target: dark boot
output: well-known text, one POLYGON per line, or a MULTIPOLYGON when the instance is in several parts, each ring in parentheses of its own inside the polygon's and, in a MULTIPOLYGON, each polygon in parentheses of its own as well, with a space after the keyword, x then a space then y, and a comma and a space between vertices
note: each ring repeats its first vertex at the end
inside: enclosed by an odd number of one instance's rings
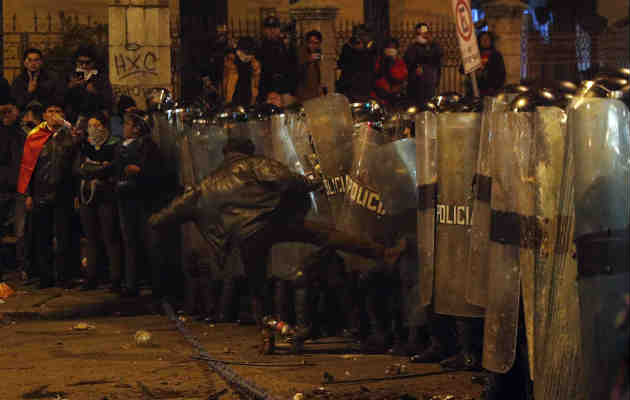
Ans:
POLYGON ((387 333, 381 322, 381 320, 377 311, 380 298, 378 300, 372 292, 366 299, 366 309, 370 330, 370 335, 361 343, 362 352, 369 353, 380 354, 385 353, 388 349, 387 333))
POLYGON ((444 348, 440 341, 437 337, 432 335, 430 338, 430 342, 428 347, 423 351, 419 354, 414 355, 409 359, 413 363, 436 363, 444 360, 445 356, 444 348))
POLYGON ((475 321, 471 318, 456 318, 455 323, 459 352, 453 356, 440 362, 440 364, 443 368, 455 370, 477 370, 481 369, 479 354, 473 349, 473 325, 475 321))
POLYGON ((494 373, 489 373, 485 380, 482 395, 482 400, 501 400, 501 389, 500 384, 502 379, 502 375, 494 373))
POLYGON ((262 322, 263 316, 263 297, 261 296, 253 295, 251 299, 251 306, 252 316, 255 322, 256 326, 261 330, 263 326, 262 322))
POLYGON ((392 348, 392 352, 394 355, 405 356, 411 356, 420 354, 428 348, 422 344, 421 330, 422 328, 416 326, 408 327, 408 333, 406 341, 401 340, 399 341, 395 341, 394 347, 392 348))
POLYGON ((236 291, 236 280, 231 278, 223 280, 223 286, 221 294, 220 303, 220 307, 217 319, 217 322, 230 322, 234 321, 234 299, 236 291))
POLYGON ((295 303, 294 303, 296 319, 295 333, 292 339, 292 352, 295 354, 302 354, 305 340, 309 338, 311 333, 311 326, 310 321, 308 318, 308 292, 306 288, 296 288, 294 298, 295 303))
POLYGON ((288 306, 288 288, 287 281, 281 279, 277 279, 274 283, 274 311, 278 318, 282 321, 288 322, 289 317, 288 306))
POLYGON ((424 327, 412 326, 409 329, 409 333, 405 347, 406 353, 410 356, 421 353, 427 348, 426 344, 427 340, 427 335, 424 327))

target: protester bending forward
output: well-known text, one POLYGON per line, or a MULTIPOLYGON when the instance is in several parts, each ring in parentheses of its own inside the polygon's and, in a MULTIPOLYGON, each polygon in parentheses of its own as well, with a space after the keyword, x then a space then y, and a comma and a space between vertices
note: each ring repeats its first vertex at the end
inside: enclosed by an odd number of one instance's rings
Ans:
POLYGON ((276 243, 286 241, 306 242, 354 253, 373 259, 383 259, 390 264, 395 262, 404 248, 404 241, 393 249, 386 249, 380 244, 355 238, 327 226, 304 220, 309 204, 307 194, 318 186, 306 180, 303 176, 292 173, 286 166, 274 160, 254 155, 255 148, 251 140, 242 138, 230 138, 223 150, 225 158, 221 166, 211 174, 199 185, 173 200, 168 207, 151 216, 148 224, 160 229, 190 221, 195 222, 204 237, 215 251, 215 262, 224 262, 227 247, 233 245, 239 247, 252 295, 252 311, 257 322, 261 323, 263 294, 266 286, 267 260, 271 247, 276 243))

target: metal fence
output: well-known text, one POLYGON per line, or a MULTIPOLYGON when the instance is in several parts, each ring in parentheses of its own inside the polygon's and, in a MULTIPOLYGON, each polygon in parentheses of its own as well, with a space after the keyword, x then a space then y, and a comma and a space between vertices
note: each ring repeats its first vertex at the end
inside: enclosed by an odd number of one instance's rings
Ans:
MULTIPOLYGON (((398 39, 400 43, 400 50, 403 54, 415 36, 415 26, 417 22, 422 21, 427 23, 431 26, 432 34, 444 51, 443 66, 439 92, 450 91, 456 91, 462 93, 464 89, 464 76, 458 71, 461 61, 454 23, 450 17, 440 15, 428 14, 423 16, 419 16, 417 21, 406 21, 390 24, 390 35, 398 39)), ((262 8, 259 16, 243 19, 229 19, 228 24, 228 34, 235 40, 243 36, 250 36, 258 39, 262 38, 262 20, 269 15, 274 15, 284 24, 292 23, 288 12, 281 13, 272 8, 262 8)), ((343 45, 351 38, 353 27, 363 22, 337 19, 335 23, 335 40, 337 56, 339 56, 343 45)), ((303 37, 306 29, 303 23, 296 23, 296 35, 298 39, 303 37)))
MULTIPOLYGON (((630 33, 627 25, 612 27, 594 37, 579 29, 571 33, 551 32, 548 37, 525 26, 522 44, 522 54, 523 78, 543 81, 551 79, 579 79, 585 70, 603 65, 623 67, 630 67, 630 33), (567 76, 573 73, 577 76, 567 76)), ((3 46, 3 69, 5 77, 10 81, 19 74, 22 64, 22 55, 25 49, 32 47, 40 48, 45 52, 60 45, 65 34, 71 25, 97 26, 107 24, 106 17, 87 14, 72 14, 60 12, 41 15, 34 12, 31 19, 12 15, 4 19, 3 46)), ((439 91, 463 91, 464 78, 459 72, 460 58, 454 25, 449 16, 425 15, 417 18, 430 24, 434 36, 444 51, 443 68, 439 91)), ((173 81, 178 88, 183 65, 189 63, 182 51, 181 41, 188 39, 180 37, 180 24, 195 23, 210 40, 218 21, 210 20, 214 17, 181 17, 175 12, 172 28, 173 81)), ((273 8, 261 8, 259 15, 246 19, 232 19, 228 21, 228 34, 235 40, 245 35, 261 39, 261 22, 267 15, 275 15, 284 23, 290 23, 289 12, 279 13, 273 8)), ((415 37, 414 28, 416 21, 406 21, 390 24, 390 35, 399 39, 402 53, 415 37)), ((342 47, 351 36, 353 27, 362 22, 336 19, 335 28, 335 47, 339 56, 342 47)), ((304 24, 296 23, 296 36, 301 38, 306 29, 304 24)), ((99 39, 105 46, 107 42, 107 30, 105 36, 99 39)))
POLYGON ((630 67, 630 33, 627 25, 623 28, 612 27, 599 34, 590 34, 577 26, 575 32, 550 32, 548 37, 531 30, 526 37, 524 48, 526 55, 522 61, 525 69, 524 78, 544 82, 561 79, 566 80, 577 80, 590 78, 593 72, 602 67, 630 67))

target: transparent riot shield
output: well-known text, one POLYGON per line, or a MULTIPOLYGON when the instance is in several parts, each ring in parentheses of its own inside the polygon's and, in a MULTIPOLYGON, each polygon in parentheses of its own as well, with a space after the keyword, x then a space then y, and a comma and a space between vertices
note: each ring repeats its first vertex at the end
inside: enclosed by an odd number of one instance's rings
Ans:
MULTIPOLYGON (((270 147, 270 153, 265 155, 286 164, 294 172, 304 176, 319 179, 320 173, 315 151, 307 124, 305 114, 298 112, 287 112, 271 116, 270 147)), ((324 190, 320 190, 309 194, 311 206, 307 219, 332 224, 333 220, 329 203, 324 190)))
POLYGON ((255 147, 255 154, 262 155, 267 155, 272 153, 271 134, 271 119, 268 117, 259 118, 255 116, 248 115, 248 119, 244 121, 236 120, 227 121, 227 130, 228 136, 247 138, 252 141, 255 147))
POLYGON ((228 137, 223 127, 210 123, 206 120, 197 120, 193 123, 189 138, 190 144, 190 151, 195 179, 195 183, 199 183, 204 179, 223 162, 223 148, 227 142, 228 137))
POLYGON ((353 136, 353 122, 349 102, 345 96, 338 94, 331 94, 306 101, 303 106, 306 114, 308 126, 317 158, 314 162, 324 179, 325 192, 330 202, 333 218, 337 219, 343 205, 343 198, 346 188, 346 177, 352 162, 352 155, 348 150, 353 136))
MULTIPOLYGON (((224 127, 212 123, 206 119, 196 119, 191 121, 189 125, 185 125, 182 134, 178 140, 179 144, 179 176, 181 185, 185 187, 197 185, 219 166, 223 160, 223 148, 228 139, 224 127)), ((201 234, 193 222, 182 225, 182 263, 186 266, 192 263, 198 264, 198 268, 205 268, 210 273, 211 279, 223 279, 230 269, 222 265, 223 254, 219 249, 209 244, 201 234)))
POLYGON ((417 179, 416 166, 416 142, 415 138, 408 138, 404 139, 399 139, 383 145, 375 156, 375 162, 382 166, 374 172, 375 187, 381 194, 383 204, 388 213, 393 216, 406 213, 410 210, 415 210, 417 206, 417 196, 416 183, 417 179))
MULTIPOLYGON (((313 161, 316 169, 321 174, 324 184, 324 192, 328 200, 334 226, 340 230, 340 218, 344 204, 344 195, 347 189, 347 179, 352 163, 352 138, 354 130, 351 108, 347 98, 337 93, 305 101, 303 105, 307 120, 307 125, 311 135, 311 143, 315 150, 313 161)), ((349 253, 343 253, 346 265, 351 269, 369 269, 375 262, 349 253)), ((375 108, 376 104, 370 107, 375 108)))
POLYGON ((627 366, 630 325, 627 320, 630 298, 630 240, 629 236, 630 208, 630 117, 628 109, 623 103, 617 100, 601 98, 578 98, 569 107, 568 129, 573 140, 573 153, 575 162, 574 189, 576 223, 575 229, 578 263, 578 276, 584 362, 587 367, 588 399, 609 399, 617 382, 627 376, 627 366))
POLYGON ((482 116, 478 155, 473 183, 473 199, 470 250, 468 279, 466 289, 466 299, 469 303, 483 307, 487 304, 488 288, 488 248, 490 228, 490 217, 491 213, 490 200, 492 179, 490 174, 491 144, 495 128, 495 120, 497 113, 504 112, 509 104, 506 100, 506 96, 486 97, 484 101, 484 108, 482 116))
MULTIPOLYGON (((286 112, 271 116, 271 124, 270 137, 271 143, 270 152, 266 156, 277 160, 288 166, 294 172, 306 176, 319 176, 316 162, 317 158, 311 143, 310 132, 307 125, 305 116, 299 112, 286 112)), ((311 254, 317 250, 317 246, 306 243, 296 242, 285 242, 274 245, 271 251, 269 272, 272 276, 285 280, 294 280, 304 273, 304 261, 311 254)), ((310 192, 310 209, 306 219, 332 225, 333 220, 328 200, 324 191, 310 192)))
POLYGON ((437 115, 437 138, 438 142, 437 161, 438 173, 436 219, 436 240, 433 302, 435 312, 448 315, 466 317, 483 317, 483 309, 468 303, 465 298, 468 269, 468 258, 470 243, 470 228, 472 217, 472 185, 479 144, 481 117, 480 113, 443 113, 437 115))
POLYGON ((555 107, 538 108, 535 124, 537 145, 536 179, 537 183, 536 213, 543 228, 542 243, 536 254, 535 288, 536 294, 535 317, 535 348, 539 350, 536 359, 534 382, 534 398, 543 400, 560 399, 585 399, 582 359, 578 294, 576 283, 577 267, 573 237, 575 220, 573 194, 573 179, 574 171, 572 147, 566 127, 566 111, 555 107))
POLYGON ((417 238, 419 275, 420 289, 419 287, 420 305, 425 306, 430 305, 433 296, 435 246, 435 223, 437 196, 437 181, 438 177, 437 162, 437 115, 431 112, 417 113, 415 124, 416 130, 416 154, 418 203, 417 218, 417 238))
POLYGON ((522 289, 528 341, 529 359, 533 361, 533 286, 534 256, 533 251, 536 241, 536 222, 534 217, 534 178, 533 165, 535 150, 533 144, 532 113, 522 113, 506 112, 496 116, 496 133, 492 141, 491 175, 492 179, 491 198, 491 227, 489 248, 488 281, 488 298, 485 315, 484 334, 483 367, 494 372, 505 373, 512 367, 515 357, 520 298, 522 289))
POLYGON ((348 173, 347 186, 343 205, 339 219, 338 229, 355 235, 362 239, 384 243, 389 239, 387 226, 390 218, 386 211, 382 201, 382 196, 378 189, 377 176, 377 169, 382 168, 382 158, 378 153, 382 150, 384 138, 381 132, 371 129, 369 124, 362 124, 360 129, 355 133, 351 149, 352 165, 348 173))

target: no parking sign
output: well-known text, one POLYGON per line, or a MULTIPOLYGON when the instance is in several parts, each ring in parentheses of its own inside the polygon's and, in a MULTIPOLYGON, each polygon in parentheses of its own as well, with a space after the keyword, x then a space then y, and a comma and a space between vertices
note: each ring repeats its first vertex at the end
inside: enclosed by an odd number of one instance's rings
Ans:
POLYGON ((464 71, 467 75, 481 67, 481 59, 475 31, 475 26, 472 18, 472 14, 470 6, 470 0, 451 0, 453 13, 455 20, 457 35, 463 62, 464 71))

